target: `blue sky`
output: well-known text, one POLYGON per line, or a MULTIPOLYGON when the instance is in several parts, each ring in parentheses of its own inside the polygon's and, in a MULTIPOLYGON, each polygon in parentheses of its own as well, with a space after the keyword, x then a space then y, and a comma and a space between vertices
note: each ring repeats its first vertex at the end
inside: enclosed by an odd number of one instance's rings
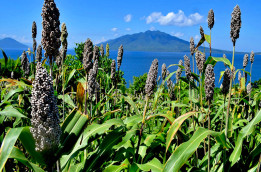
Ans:
MULTIPOLYGON (((68 40, 70 48, 74 47, 75 43, 82 42, 89 38, 96 44, 102 41, 113 39, 126 34, 131 34, 148 30, 159 30, 189 41, 190 37, 194 37, 198 42, 199 34, 199 27, 202 26, 206 34, 210 32, 207 26, 207 19, 208 11, 213 8, 215 16, 215 24, 212 30, 212 47, 227 50, 232 50, 232 43, 230 37, 230 26, 231 14, 235 5, 239 4, 242 14, 242 26, 239 39, 237 40, 236 47, 236 51, 261 51, 260 43, 261 37, 261 22, 259 21, 261 17, 261 1, 253 0, 210 0, 188 0, 184 1, 166 0, 91 0, 55 0, 56 4, 60 11, 60 21, 66 23, 69 35, 68 40)), ((1 1, 0 20, 1 25, 0 30, 0 38, 11 37, 23 43, 32 43, 31 32, 32 21, 36 21, 38 29, 37 40, 39 44, 41 39, 42 22, 41 13, 42 7, 44 0, 10 0, 10 1, 1 1)))

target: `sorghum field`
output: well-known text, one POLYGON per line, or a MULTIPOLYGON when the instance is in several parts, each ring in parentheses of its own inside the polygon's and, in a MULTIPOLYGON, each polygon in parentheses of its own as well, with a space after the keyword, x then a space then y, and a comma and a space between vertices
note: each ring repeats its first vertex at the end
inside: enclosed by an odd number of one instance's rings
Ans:
POLYGON ((124 74, 120 69, 121 65, 124 61, 124 45, 119 47, 117 61, 110 59, 109 45, 94 46, 90 38, 84 43, 76 44, 75 56, 67 54, 67 31, 65 23, 60 24, 59 18, 60 14, 54 0, 45 0, 42 10, 42 26, 41 43, 36 44, 37 26, 34 21, 32 26, 33 50, 25 51, 18 60, 9 59, 2 49, 4 57, 1 61, 0 70, 0 145, 0 171, 8 172, 17 171, 69 171, 73 172, 82 171, 150 171, 155 172, 166 171, 170 172, 181 171, 259 171, 261 162, 261 138, 260 129, 261 113, 260 108, 261 104, 260 81, 251 83, 251 71, 244 70, 247 65, 254 67, 254 52, 245 55, 242 69, 234 69, 234 56, 236 48, 236 41, 239 37, 241 26, 241 12, 239 6, 235 6, 231 16, 230 35, 233 46, 233 58, 231 62, 225 57, 211 57, 211 30, 214 26, 214 11, 210 10, 208 14, 208 28, 200 28, 201 40, 197 43, 190 39, 190 57, 186 56, 182 57, 178 64, 168 66, 164 64, 159 72, 158 59, 153 60, 149 72, 139 77, 135 77, 133 83, 128 89, 125 85, 124 74), (214 75, 214 69, 216 63, 224 63, 226 70, 220 73, 220 78, 214 75), (200 52, 197 48, 204 43, 210 47, 210 53, 200 52), (221 88, 215 87, 215 80, 220 80, 221 88), (168 68, 178 68, 175 72, 169 73, 168 68), (29 63, 28 57, 33 57, 33 62, 29 63), (239 79, 239 84, 235 84, 235 79, 239 79), (180 76, 185 72, 185 77, 180 76))

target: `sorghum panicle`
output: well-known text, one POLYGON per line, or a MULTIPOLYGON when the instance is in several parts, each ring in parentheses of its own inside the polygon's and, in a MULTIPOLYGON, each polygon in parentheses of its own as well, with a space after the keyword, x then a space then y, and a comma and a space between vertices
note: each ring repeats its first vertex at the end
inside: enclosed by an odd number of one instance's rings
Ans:
POLYGON ((118 50, 118 54, 117 59, 118 71, 120 67, 122 62, 123 52, 123 45, 121 45, 118 50))
POLYGON ((35 52, 36 51, 37 43, 34 37, 33 42, 33 52, 35 52))
POLYGON ((233 10, 232 14, 230 15, 232 16, 231 20, 231 24, 230 29, 231 27, 230 36, 231 38, 233 43, 233 47, 234 45, 235 47, 236 39, 239 38, 239 34, 241 26, 241 11, 238 5, 236 5, 233 10))
POLYGON ((89 75, 88 78, 88 91, 89 99, 91 100, 95 92, 95 86, 96 80, 95 71, 94 73, 93 69, 90 69, 89 75))
POLYGON ((98 60, 97 58, 94 62, 93 66, 93 70, 95 77, 96 78, 98 71, 98 67, 99 63, 98 65, 98 60))
POLYGON ((60 123, 59 118, 59 114, 54 95, 53 82, 52 78, 47 72, 40 62, 37 63, 35 80, 33 82, 32 94, 31 103, 32 107, 31 116, 32 116, 31 121, 32 126, 30 130, 35 140, 36 151, 50 151, 56 149, 59 144, 60 140, 61 130, 59 123, 60 123))
POLYGON ((201 38, 204 38, 204 31, 201 25, 200 28, 200 32, 201 38))
POLYGON ((190 52, 192 56, 195 52, 195 46, 193 37, 191 37, 190 40, 190 52))
MULTIPOLYGON (((176 98, 174 92, 173 88, 174 90, 174 85, 170 77, 167 81, 168 92, 169 94, 170 100, 175 100, 176 98)), ((166 73, 167 78, 168 77, 170 73, 168 70, 166 73)))
POLYGON ((248 62, 248 54, 246 54, 244 55, 243 64, 243 68, 245 68, 247 66, 248 62))
MULTIPOLYGON (((178 67, 176 74, 176 83, 178 83, 181 75, 182 71, 181 67, 178 67)), ((181 60, 179 60, 179 65, 182 66, 183 66, 183 61, 181 60)))
POLYGON ((111 80, 114 81, 115 81, 115 76, 116 68, 116 64, 115 60, 112 60, 111 67, 111 80))
POLYGON ((154 59, 151 65, 146 81, 145 90, 145 92, 149 98, 153 93, 154 91, 154 89, 156 86, 156 82, 158 71, 158 60, 156 59, 154 59))
POLYGON ((102 43, 100 46, 100 51, 101 57, 104 57, 104 48, 102 43))
POLYGON ((84 45, 83 58, 83 66, 86 72, 88 73, 91 68, 92 68, 93 64, 92 65, 93 49, 93 44, 91 40, 89 39, 88 38, 84 45))
POLYGON ((214 24, 214 14, 213 9, 210 9, 208 13, 208 26, 210 30, 213 28, 214 24))
POLYGON ((250 94, 252 89, 251 84, 252 83, 248 83, 247 88, 247 94, 250 94))
POLYGON ((30 72, 30 66, 29 61, 25 52, 26 51, 23 51, 21 59, 21 65, 22 69, 24 72, 26 76, 28 76, 30 72))
POLYGON ((110 54, 109 53, 109 44, 107 42, 106 47, 106 55, 108 58, 110 54))
POLYGON ((221 90, 221 92, 225 95, 229 92, 229 88, 230 84, 229 86, 230 82, 230 71, 227 67, 225 71, 225 73, 224 71, 222 86, 223 86, 221 90))
POLYGON ((196 64, 200 73, 204 72, 203 71, 203 69, 205 61, 205 54, 201 54, 199 51, 196 51, 196 55, 195 56, 196 60, 196 64))
POLYGON ((241 82, 241 71, 239 71, 238 74, 238 81, 241 82))
POLYGON ((165 63, 163 63, 162 67, 162 71, 161 76, 162 74, 162 79, 165 80, 166 76, 166 74, 167 68, 165 63))
POLYGON ((185 72, 187 79, 191 79, 191 75, 190 60, 189 59, 185 54, 184 58, 184 62, 185 72))
POLYGON ((206 68, 205 75, 205 84, 204 86, 205 90, 206 100, 211 102, 213 99, 215 84, 215 78, 214 69, 212 65, 210 64, 208 64, 206 68))
POLYGON ((32 28, 32 38, 36 38, 37 32, 37 28, 36 23, 37 22, 33 21, 32 28))
POLYGON ((57 65, 60 67, 62 66, 62 61, 63 63, 66 57, 67 50, 68 44, 67 39, 68 35, 67 28, 65 23, 62 24, 61 38, 62 48, 60 49, 60 53, 56 60, 57 65))
POLYGON ((250 57, 250 61, 253 65, 254 59, 254 53, 255 52, 251 51, 250 57))
POLYGON ((41 43, 43 47, 43 48, 46 52, 45 54, 46 56, 55 58, 56 57, 59 55, 59 48, 61 44, 60 38, 61 34, 60 29, 60 22, 59 18, 60 14, 58 8, 57 8, 55 3, 54 0, 45 0, 42 9, 42 13, 41 15, 43 19, 42 24, 43 27, 42 32, 42 38, 41 43))
POLYGON ((97 46, 95 46, 93 50, 93 61, 99 60, 100 54, 99 47, 97 46))

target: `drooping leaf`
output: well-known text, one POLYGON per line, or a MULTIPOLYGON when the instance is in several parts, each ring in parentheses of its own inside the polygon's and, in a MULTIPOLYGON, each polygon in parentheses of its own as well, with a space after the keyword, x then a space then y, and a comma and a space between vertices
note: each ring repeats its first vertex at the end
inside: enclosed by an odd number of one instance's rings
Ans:
POLYGON ((170 145, 172 141, 178 130, 184 121, 191 116, 197 113, 195 112, 189 112, 187 113, 182 115, 176 119, 174 121, 170 127, 167 134, 166 143, 166 152, 167 152, 170 145))
POLYGON ((6 116, 9 117, 24 118, 28 118, 25 116, 16 109, 11 105, 8 106, 6 106, 5 109, 4 108, 1 112, 0 110, 0 115, 6 116))
POLYGON ((152 160, 145 164, 137 164, 137 165, 139 168, 140 169, 144 171, 158 172, 162 172, 163 168, 163 164, 156 158, 153 158, 152 160))
POLYGON ((105 168, 104 172, 120 172, 125 169, 128 168, 129 164, 130 164, 128 160, 129 159, 125 159, 120 165, 111 165, 106 168, 105 168))
POLYGON ((23 129, 23 127, 19 127, 21 128, 13 128, 9 129, 5 137, 3 142, 2 143, 0 151, 0 171, 2 171, 4 167, 6 162, 9 157, 16 142, 19 136, 23 129))
POLYGON ((229 161, 231 162, 231 166, 233 166, 239 159, 242 151, 242 147, 243 141, 246 136, 251 134, 253 132, 254 126, 260 122, 261 120, 261 111, 259 111, 256 115, 246 126, 241 129, 237 138, 237 140, 235 144, 235 147, 231 155, 230 156, 229 161))

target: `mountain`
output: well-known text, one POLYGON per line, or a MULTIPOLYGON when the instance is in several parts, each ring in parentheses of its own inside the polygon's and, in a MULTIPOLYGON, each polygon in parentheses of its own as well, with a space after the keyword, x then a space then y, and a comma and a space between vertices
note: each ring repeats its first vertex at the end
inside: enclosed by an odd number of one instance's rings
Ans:
POLYGON ((0 42, 0 48, 5 49, 22 49, 26 50, 29 46, 23 44, 11 38, 3 38, 5 39, 1 39, 0 42))
MULTIPOLYGON (((125 35, 115 39, 106 41, 99 44, 103 44, 104 45, 109 44, 110 50, 118 50, 119 46, 122 44, 124 48, 124 50, 129 51, 142 51, 163 52, 188 52, 190 51, 189 47, 190 43, 189 42, 176 37, 166 33, 159 31, 145 31, 147 32, 143 32, 130 35, 125 35)), ((214 53, 218 53, 229 52, 227 51, 215 49, 212 49, 213 54, 214 53)), ((204 47, 200 47, 199 50, 204 51, 204 47)), ((206 48, 205 48, 207 52, 210 49, 206 48)))

